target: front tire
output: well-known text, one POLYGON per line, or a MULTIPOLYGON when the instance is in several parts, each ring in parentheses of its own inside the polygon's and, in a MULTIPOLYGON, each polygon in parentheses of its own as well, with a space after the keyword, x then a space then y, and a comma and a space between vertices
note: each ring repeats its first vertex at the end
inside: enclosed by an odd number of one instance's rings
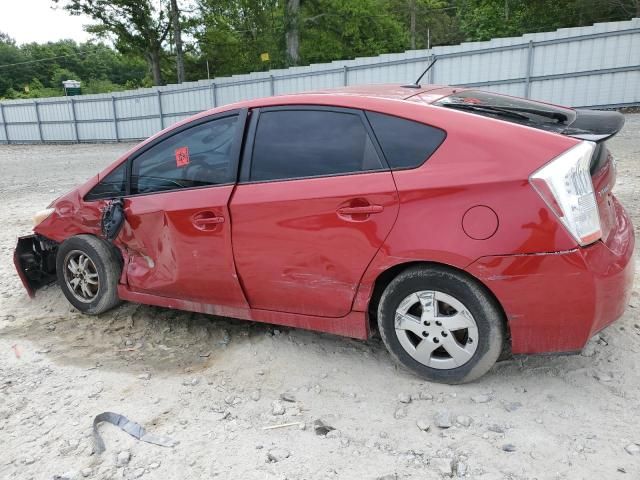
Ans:
POLYGON ((120 303, 117 292, 117 287, 121 271, 121 263, 115 248, 99 238, 89 235, 79 235, 70 238, 63 242, 59 247, 56 259, 56 267, 58 282, 64 294, 70 303, 81 312, 94 315, 102 313, 114 307, 120 303))
POLYGON ((444 383, 457 384, 472 381, 484 375, 496 362, 502 350, 505 334, 503 314, 496 302, 480 284, 461 273, 442 267, 410 267, 392 280, 383 293, 378 306, 378 324, 382 339, 394 359, 427 380, 444 383))

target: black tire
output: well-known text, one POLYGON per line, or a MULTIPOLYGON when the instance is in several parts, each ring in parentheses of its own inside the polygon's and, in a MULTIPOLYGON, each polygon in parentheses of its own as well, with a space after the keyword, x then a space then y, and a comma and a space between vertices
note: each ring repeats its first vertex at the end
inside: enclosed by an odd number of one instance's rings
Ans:
POLYGON ((72 305, 80 311, 87 314, 96 315, 105 312, 121 303, 117 293, 117 287, 121 272, 121 261, 115 247, 92 235, 79 235, 70 238, 63 242, 58 249, 56 260, 56 267, 58 282, 65 296, 72 305), (81 254, 89 258, 92 271, 92 275, 97 274, 97 285, 93 296, 88 295, 88 299, 82 300, 83 292, 74 293, 72 286, 68 280, 75 276, 68 267, 69 259, 81 254))
MULTIPOLYGON (((431 267, 421 266, 407 269, 394 278, 384 291, 379 302, 377 314, 379 330, 383 341, 395 361, 403 365, 427 380, 450 384, 458 384, 472 381, 482 376, 494 365, 501 353, 505 336, 505 323, 502 311, 485 287, 461 273, 445 267, 435 266, 431 267), (453 297, 464 305, 472 316, 477 326, 475 351, 464 364, 451 368, 432 368, 414 358, 403 346, 396 331, 396 312, 402 301, 414 293, 423 291, 437 291, 453 297)), ((427 340, 416 336, 417 343, 427 340)), ((422 329, 421 322, 418 322, 419 328, 422 329)))

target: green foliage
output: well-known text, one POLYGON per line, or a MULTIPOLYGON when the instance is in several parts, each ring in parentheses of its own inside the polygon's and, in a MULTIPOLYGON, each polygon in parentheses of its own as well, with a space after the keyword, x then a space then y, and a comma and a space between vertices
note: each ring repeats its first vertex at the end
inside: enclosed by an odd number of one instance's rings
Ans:
MULTIPOLYGON (((408 50, 414 38, 416 48, 427 48, 428 38, 431 45, 446 45, 566 27, 588 25, 598 22, 621 20, 640 15, 640 0, 301 0, 295 23, 298 27, 300 65, 408 50)), ((150 86, 164 78, 171 82, 176 80, 172 42, 167 13, 168 0, 50 0, 63 6, 72 14, 84 13, 97 22, 88 28, 96 37, 110 40, 114 47, 94 41, 80 44, 70 40, 35 44, 17 45, 10 37, 0 32, 0 98, 25 98, 64 95, 61 82, 68 79, 81 80, 83 93, 101 93, 150 86)), ((286 0, 179 0, 184 43, 186 80, 206 79, 208 61, 211 78, 287 67, 285 32, 291 28, 291 21, 285 19, 286 0), (261 60, 262 53, 268 53, 269 61, 261 60)))
POLYGON ((316 63, 396 51, 401 51, 407 48, 407 32, 400 21, 391 14, 389 2, 381 0, 361 0, 346 2, 339 0, 320 0, 313 2, 302 3, 301 36, 301 57, 304 63, 316 63))
POLYGON ((92 90, 107 91, 121 90, 129 82, 134 88, 144 84, 147 71, 144 60, 137 56, 120 54, 104 44, 88 42, 80 44, 69 40, 39 44, 32 43, 19 46, 5 35, 0 34, 0 98, 27 98, 64 95, 61 81, 70 79, 82 81, 83 92, 88 93, 92 90), (101 87, 92 86, 90 82, 100 82, 101 87), (5 66, 23 62, 34 62, 10 66, 5 66), (29 92, 24 91, 28 84, 29 92))
POLYGON ((231 75, 235 73, 265 70, 271 68, 284 66, 283 37, 284 33, 283 20, 283 8, 277 0, 200 0, 200 14, 202 22, 193 24, 193 29, 200 48, 200 55, 204 62, 194 61, 193 54, 187 65, 187 77, 192 72, 199 71, 201 78, 206 75, 206 60, 208 59, 211 74, 217 76, 231 75), (269 62, 263 62, 260 57, 261 53, 268 53, 270 58, 269 62))
POLYGON ((466 0, 458 0, 458 18, 460 27, 467 41, 489 40, 496 37, 517 36, 530 32, 548 31, 564 27, 589 25, 598 22, 621 20, 632 17, 635 6, 640 7, 640 0, 466 0))

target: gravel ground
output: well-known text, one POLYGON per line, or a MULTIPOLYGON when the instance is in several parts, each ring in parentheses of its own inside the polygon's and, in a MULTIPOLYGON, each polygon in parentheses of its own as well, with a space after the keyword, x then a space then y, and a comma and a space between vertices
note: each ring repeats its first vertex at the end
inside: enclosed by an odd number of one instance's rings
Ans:
MULTIPOLYGON (((593 339, 581 355, 558 357, 524 357, 500 363, 477 383, 454 387, 428 383, 393 365, 380 340, 362 342, 323 334, 129 304, 98 317, 86 317, 73 310, 55 285, 40 292, 35 300, 27 299, 10 260, 17 235, 30 231, 30 216, 62 193, 98 171, 131 145, 0 146, 0 446, 0 479, 105 478, 381 479, 436 479, 449 476, 478 479, 633 479, 640 478, 640 425, 637 414, 640 391, 640 280, 624 317, 593 339), (157 434, 170 436, 180 443, 170 448, 139 442, 109 424, 101 427, 107 451, 93 454, 91 427, 94 416, 104 411, 120 412, 157 434), (314 428, 316 419, 336 428, 325 435, 317 435, 314 428), (263 427, 292 424, 275 430, 263 427)), ((625 130, 609 144, 618 161, 619 175, 615 191, 640 226, 640 115, 628 114, 625 130)))

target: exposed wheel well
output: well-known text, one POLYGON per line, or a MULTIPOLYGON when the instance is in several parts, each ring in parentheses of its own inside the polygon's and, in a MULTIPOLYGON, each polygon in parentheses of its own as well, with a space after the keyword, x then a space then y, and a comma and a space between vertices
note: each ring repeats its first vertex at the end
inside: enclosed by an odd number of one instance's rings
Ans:
POLYGON ((414 261, 396 265, 384 271, 376 278, 368 309, 369 326, 371 332, 377 332, 377 315, 378 305, 383 292, 392 280, 402 272, 411 267, 422 266, 426 268, 435 267, 447 269, 458 273, 465 276, 480 286, 494 302, 502 314, 502 318, 506 332, 502 358, 510 356, 511 339, 509 327, 507 320, 506 314, 500 302, 490 289, 482 282, 478 279, 465 271, 449 265, 437 262, 421 261, 414 261))

